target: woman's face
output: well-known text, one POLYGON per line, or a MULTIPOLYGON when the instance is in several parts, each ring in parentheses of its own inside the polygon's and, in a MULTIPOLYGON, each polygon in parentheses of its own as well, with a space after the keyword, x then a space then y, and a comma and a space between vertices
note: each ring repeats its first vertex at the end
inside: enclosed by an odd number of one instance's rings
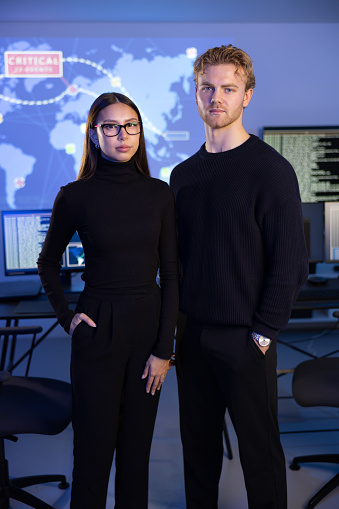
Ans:
MULTIPOLYGON (((137 113, 134 109, 127 105, 122 103, 116 103, 107 106, 100 111, 97 117, 96 122, 97 127, 90 131, 91 140, 100 146, 102 156, 106 159, 117 162, 127 162, 134 156, 139 146, 140 134, 128 134, 124 128, 121 128, 119 134, 115 136, 105 136, 101 125, 106 124, 116 124, 123 125, 139 121, 137 113)), ((109 125, 108 129, 114 132, 114 127, 109 125)), ((134 131, 135 127, 131 129, 127 125, 127 130, 134 131)))

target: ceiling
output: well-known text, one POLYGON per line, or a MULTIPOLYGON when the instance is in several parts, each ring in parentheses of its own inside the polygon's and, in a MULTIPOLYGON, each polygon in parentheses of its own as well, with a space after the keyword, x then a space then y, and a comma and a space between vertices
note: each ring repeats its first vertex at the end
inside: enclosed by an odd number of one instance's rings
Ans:
POLYGON ((339 23, 339 0, 259 0, 255 2, 251 0, 215 0, 211 3, 204 0, 143 0, 131 0, 123 2, 100 0, 89 2, 82 0, 21 0, 11 1, 0 0, 0 22, 123 22, 127 23, 140 22, 151 23, 155 22, 166 23, 173 22, 192 23, 339 23))

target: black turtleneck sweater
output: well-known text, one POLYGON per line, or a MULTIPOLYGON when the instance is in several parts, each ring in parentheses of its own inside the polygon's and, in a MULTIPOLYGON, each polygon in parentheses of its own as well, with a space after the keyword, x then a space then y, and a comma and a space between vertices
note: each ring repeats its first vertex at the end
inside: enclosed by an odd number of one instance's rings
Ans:
POLYGON ((197 153, 173 169, 170 184, 175 193, 178 221, 179 253, 183 267, 180 308, 185 313, 200 322, 251 327, 254 331, 270 338, 275 337, 278 331, 287 324, 293 303, 308 273, 308 258, 305 242, 298 184, 293 168, 278 152, 255 136, 251 136, 245 143, 235 149, 219 153, 207 153, 204 144, 197 153))
POLYGON ((59 274, 61 256, 73 235, 77 230, 83 245, 85 254, 85 268, 82 278, 89 287, 105 290, 119 290, 128 292, 150 289, 155 283, 159 266, 162 304, 158 339, 153 351, 154 355, 163 358, 171 357, 178 304, 178 261, 174 204, 173 193, 166 183, 139 173, 132 162, 124 163, 114 163, 101 158, 94 176, 86 180, 75 181, 61 188, 54 203, 50 226, 38 262, 39 273, 45 291, 55 311, 60 323, 68 333, 70 324, 75 313, 70 310, 61 285, 59 274))

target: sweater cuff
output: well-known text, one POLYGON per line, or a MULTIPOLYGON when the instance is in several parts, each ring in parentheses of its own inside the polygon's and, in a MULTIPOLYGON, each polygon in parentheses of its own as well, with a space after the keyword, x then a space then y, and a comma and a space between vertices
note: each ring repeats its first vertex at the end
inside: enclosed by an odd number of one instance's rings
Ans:
POLYGON ((75 311, 71 310, 69 310, 67 315, 65 319, 63 320, 59 320, 59 322, 64 329, 67 334, 69 334, 69 331, 72 320, 76 313, 75 311))
POLYGON ((273 329, 264 325, 260 323, 254 322, 251 328, 251 332, 253 331, 271 340, 275 340, 278 336, 279 330, 273 329))
POLYGON ((169 360, 171 357, 173 353, 174 345, 174 339, 172 343, 173 344, 162 345, 158 343, 159 344, 156 344, 152 351, 152 355, 154 355, 154 356, 165 360, 169 360))

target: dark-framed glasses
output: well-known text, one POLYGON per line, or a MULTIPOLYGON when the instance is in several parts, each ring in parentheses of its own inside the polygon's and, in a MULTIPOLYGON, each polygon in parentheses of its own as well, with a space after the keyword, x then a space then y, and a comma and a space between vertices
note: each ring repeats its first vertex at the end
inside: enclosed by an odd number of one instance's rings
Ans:
POLYGON ((132 135, 138 135, 141 131, 142 121, 132 121, 134 122, 129 122, 124 125, 112 123, 106 123, 93 126, 97 128, 101 127, 104 135, 108 137, 113 137, 119 135, 121 128, 124 128, 127 134, 132 135))

